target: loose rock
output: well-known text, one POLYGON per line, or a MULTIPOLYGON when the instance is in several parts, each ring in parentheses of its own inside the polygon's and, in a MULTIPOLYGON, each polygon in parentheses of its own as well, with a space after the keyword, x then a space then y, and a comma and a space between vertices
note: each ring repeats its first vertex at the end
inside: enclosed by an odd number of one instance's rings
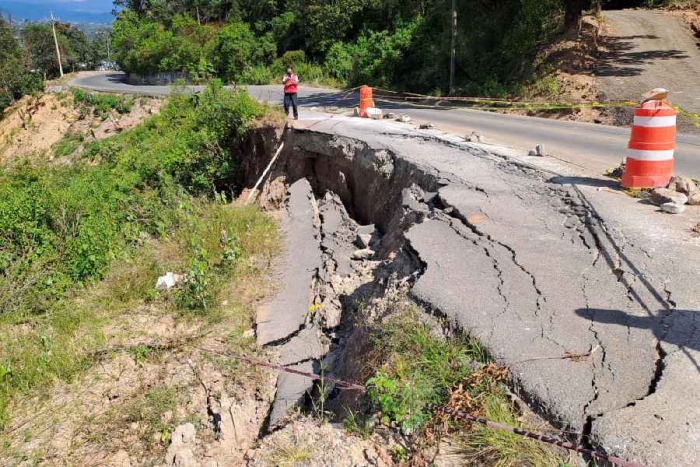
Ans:
POLYGON ((365 110, 368 117, 369 118, 375 120, 379 120, 383 118, 383 114, 381 110, 382 109, 374 108, 369 108, 365 110))
POLYGON ((179 283, 183 281, 186 276, 178 274, 174 274, 171 272, 167 272, 164 276, 160 276, 157 280, 156 287, 157 290, 166 290, 170 289, 174 287, 179 283))
POLYGON ((671 214, 677 214, 681 213, 685 211, 685 205, 678 204, 670 202, 671 203, 665 203, 660 206, 662 211, 671 214))
POLYGON ((543 144, 537 144, 534 150, 530 150, 528 153, 528 156, 535 157, 542 157, 546 156, 546 150, 543 144))
POLYGON ((670 190, 685 194, 689 196, 696 192, 700 192, 700 190, 693 180, 689 178, 681 176, 672 177, 668 186, 670 190))
POLYGON ((688 202, 688 198, 685 194, 681 193, 665 188, 654 188, 650 193, 649 200, 653 203, 659 206, 669 203, 680 205, 684 205, 688 202))
POLYGON ((420 124, 419 128, 422 129, 430 129, 434 127, 434 126, 431 122, 427 122, 427 123, 420 124))
POLYGON ((362 250, 357 250, 352 254, 351 258, 354 260, 362 260, 369 259, 374 256, 375 252, 373 250, 369 249, 360 249, 362 250))
POLYGON ((373 237, 369 234, 361 234, 357 233, 355 244, 361 249, 365 249, 369 248, 370 242, 372 238, 373 237))
POLYGON ((406 115, 401 115, 398 119, 399 122, 406 123, 410 123, 412 120, 410 116, 406 115))
POLYGON ((472 133, 466 136, 465 139, 468 142, 475 142, 482 143, 484 140, 482 135, 476 132, 472 132, 472 133))
POLYGON ((198 464, 195 459, 192 449, 194 445, 196 437, 196 429, 192 423, 188 423, 183 425, 178 426, 173 433, 171 439, 171 444, 166 453, 165 459, 168 466, 185 467, 196 467, 198 464))
POLYGON ((686 204, 693 205, 700 205, 700 191, 693 193, 689 196, 688 203, 686 204))

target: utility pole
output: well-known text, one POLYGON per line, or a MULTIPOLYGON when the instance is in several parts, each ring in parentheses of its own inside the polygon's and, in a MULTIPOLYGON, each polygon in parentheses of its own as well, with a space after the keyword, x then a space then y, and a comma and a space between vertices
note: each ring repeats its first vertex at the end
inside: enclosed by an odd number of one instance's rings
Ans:
POLYGON ((451 94, 454 86, 455 70, 456 48, 457 24, 457 0, 452 0, 452 23, 451 46, 450 71, 449 84, 449 91, 451 94))
POLYGON ((55 26, 55 21, 52 12, 51 13, 52 28, 58 61, 60 73, 60 77, 64 76, 62 65, 60 52, 55 26))

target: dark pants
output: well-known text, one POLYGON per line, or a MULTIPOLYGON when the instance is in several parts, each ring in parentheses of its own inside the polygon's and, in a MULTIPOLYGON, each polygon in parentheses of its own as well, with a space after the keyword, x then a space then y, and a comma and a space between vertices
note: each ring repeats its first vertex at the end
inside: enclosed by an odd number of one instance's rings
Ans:
POLYGON ((289 108, 291 104, 293 110, 294 118, 298 120, 298 104, 297 93, 285 93, 284 98, 284 107, 285 115, 289 116, 289 108))

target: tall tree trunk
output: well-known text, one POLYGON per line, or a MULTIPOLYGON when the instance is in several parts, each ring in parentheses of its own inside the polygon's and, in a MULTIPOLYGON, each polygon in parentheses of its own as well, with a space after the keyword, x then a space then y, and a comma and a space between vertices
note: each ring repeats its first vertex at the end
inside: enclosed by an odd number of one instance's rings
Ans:
POLYGON ((578 29, 581 21, 583 11, 585 7, 586 0, 565 0, 565 26, 567 30, 578 29))

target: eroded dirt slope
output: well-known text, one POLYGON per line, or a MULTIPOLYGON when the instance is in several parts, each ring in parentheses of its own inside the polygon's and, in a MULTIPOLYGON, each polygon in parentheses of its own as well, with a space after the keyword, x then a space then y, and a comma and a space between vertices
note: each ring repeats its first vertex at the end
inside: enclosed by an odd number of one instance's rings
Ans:
MULTIPOLYGON (((55 94, 44 94, 36 97, 26 96, 0 116, 0 164, 4 165, 27 158, 39 161, 44 160, 53 160, 56 148, 66 136, 80 143, 107 138, 137 125, 147 117, 159 111, 160 99, 142 98, 131 100, 128 112, 120 114, 115 111, 100 113, 96 112, 87 104, 77 102, 69 91, 55 94)), ((80 149, 81 144, 77 144, 76 149, 80 149)))

